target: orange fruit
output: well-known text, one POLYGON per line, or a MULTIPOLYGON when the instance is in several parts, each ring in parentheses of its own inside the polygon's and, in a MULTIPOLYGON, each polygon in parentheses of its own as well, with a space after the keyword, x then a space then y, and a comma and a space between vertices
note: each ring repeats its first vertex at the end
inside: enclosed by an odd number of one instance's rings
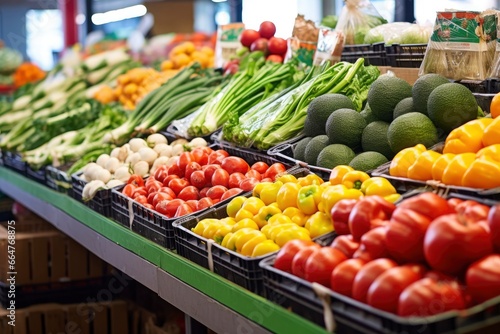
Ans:
POLYGON ((492 118, 497 118, 495 117, 500 116, 500 93, 497 93, 493 98, 490 105, 490 113, 492 118))

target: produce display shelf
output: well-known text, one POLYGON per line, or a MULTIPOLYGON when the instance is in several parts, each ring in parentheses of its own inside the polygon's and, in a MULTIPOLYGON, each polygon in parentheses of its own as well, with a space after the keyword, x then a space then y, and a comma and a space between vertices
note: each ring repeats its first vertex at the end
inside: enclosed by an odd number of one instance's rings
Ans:
POLYGON ((242 332, 251 333, 327 333, 325 329, 265 299, 246 290, 195 264, 185 260, 180 256, 163 248, 88 208, 65 194, 59 193, 0 166, 0 191, 25 205, 104 260, 158 294, 162 298, 204 325, 217 332, 224 333, 242 332))

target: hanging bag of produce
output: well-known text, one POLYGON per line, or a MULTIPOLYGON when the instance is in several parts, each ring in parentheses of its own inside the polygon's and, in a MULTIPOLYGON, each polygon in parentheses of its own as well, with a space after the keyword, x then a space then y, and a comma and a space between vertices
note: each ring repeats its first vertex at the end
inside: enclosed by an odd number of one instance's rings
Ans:
POLYGON ((372 28, 388 22, 381 16, 373 5, 369 0, 344 0, 345 5, 342 10, 336 29, 343 32, 345 39, 345 45, 364 44, 365 34, 372 28))
POLYGON ((497 29, 496 34, 497 32, 497 37, 495 45, 495 55, 491 69, 488 76, 490 78, 500 78, 500 26, 498 22, 500 18, 500 12, 496 12, 497 18, 497 29))
POLYGON ((484 12, 460 11, 450 11, 438 12, 434 25, 434 29, 428 44, 425 56, 419 71, 419 75, 430 73, 436 73, 453 80, 486 80, 494 60, 497 34, 496 28, 497 24, 497 17, 494 11, 489 10, 484 12))

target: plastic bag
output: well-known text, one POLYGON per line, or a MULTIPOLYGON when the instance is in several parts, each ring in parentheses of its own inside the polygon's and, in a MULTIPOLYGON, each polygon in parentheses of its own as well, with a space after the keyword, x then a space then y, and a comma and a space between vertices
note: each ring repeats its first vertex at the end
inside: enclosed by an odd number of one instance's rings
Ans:
POLYGON ((300 61, 310 66, 312 64, 317 45, 319 30, 313 21, 305 19, 304 15, 298 15, 296 17, 292 33, 292 37, 288 40, 288 51, 287 59, 296 58, 300 61))
POLYGON ((316 65, 320 65, 327 61, 331 64, 335 64, 341 60, 341 56, 344 45, 344 36, 342 32, 325 27, 321 27, 319 31, 317 47, 314 57, 313 64, 316 65))
MULTIPOLYGON (((492 65, 491 70, 488 76, 488 77, 493 78, 500 78, 500 24, 497 24, 497 37, 495 45, 495 56, 492 65)), ((497 22, 500 22, 500 12, 497 12, 497 22)))
POLYGON ((400 43, 400 37, 402 32, 413 24, 405 22, 395 22, 393 23, 389 23, 377 26, 369 30, 366 34, 364 38, 364 44, 373 44, 383 42, 387 44, 391 44, 400 43))
POLYGON ((419 71, 419 75, 430 73, 436 73, 453 80, 485 80, 489 75, 495 54, 497 34, 497 17, 495 12, 489 11, 484 12, 458 11, 446 11, 437 13, 434 29, 428 44, 424 58, 419 71))
POLYGON ((400 35, 399 42, 401 44, 427 44, 431 35, 433 31, 433 27, 432 24, 412 24, 402 31, 400 35))
POLYGON ((336 29, 342 31, 345 36, 345 45, 364 44, 365 34, 372 28, 388 22, 378 13, 378 12, 369 0, 344 0, 345 4, 343 8, 337 24, 336 29))

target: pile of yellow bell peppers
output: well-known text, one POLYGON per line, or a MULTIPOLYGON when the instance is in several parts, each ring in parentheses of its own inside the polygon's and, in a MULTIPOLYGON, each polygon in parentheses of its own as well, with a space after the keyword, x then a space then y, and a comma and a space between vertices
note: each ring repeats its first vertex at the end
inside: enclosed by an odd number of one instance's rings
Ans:
POLYGON ((489 118, 481 118, 469 122, 453 130, 446 139, 442 154, 431 150, 427 150, 424 146, 420 144, 410 148, 402 149, 393 159, 390 166, 390 175, 424 181, 433 180, 449 185, 485 189, 500 187, 500 118, 493 119, 489 118))
POLYGON ((290 174, 282 175, 273 182, 262 182, 255 186, 251 197, 238 196, 231 200, 226 207, 227 218, 219 219, 208 218, 199 221, 192 231, 205 238, 212 239, 220 245, 245 256, 255 257, 278 251, 287 241, 295 239, 309 240, 333 231, 333 225, 330 212, 333 206, 341 199, 358 199, 366 195, 380 195, 391 201, 396 201, 399 197, 395 189, 388 180, 378 177, 371 178, 367 173, 353 170, 350 166, 338 166, 333 170, 329 181, 325 181, 316 174, 310 174, 298 178, 290 174))

